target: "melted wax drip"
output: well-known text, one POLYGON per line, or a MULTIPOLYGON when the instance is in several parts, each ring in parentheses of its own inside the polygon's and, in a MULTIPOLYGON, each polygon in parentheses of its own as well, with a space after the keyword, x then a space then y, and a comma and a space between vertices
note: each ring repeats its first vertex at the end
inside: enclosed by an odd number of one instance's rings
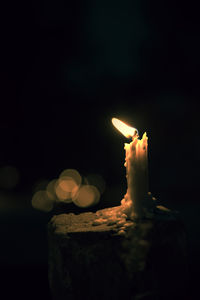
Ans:
MULTIPOLYGON (((124 235, 126 231, 129 227, 134 225, 134 221, 136 221, 136 217, 132 213, 132 201, 128 201, 125 195, 125 198, 121 200, 121 205, 116 207, 109 208, 97 211, 96 213, 97 219, 94 220, 93 225, 94 226, 96 226, 104 224, 109 225, 107 226, 115 225, 117 230, 115 230, 119 233, 117 234, 124 235)), ((155 204, 154 206, 153 204, 152 209, 145 210, 145 217, 148 218, 152 219, 154 216, 154 212, 155 204)), ((156 199, 152 196, 150 192, 149 191, 148 196, 149 198, 150 196, 154 203, 156 199)))

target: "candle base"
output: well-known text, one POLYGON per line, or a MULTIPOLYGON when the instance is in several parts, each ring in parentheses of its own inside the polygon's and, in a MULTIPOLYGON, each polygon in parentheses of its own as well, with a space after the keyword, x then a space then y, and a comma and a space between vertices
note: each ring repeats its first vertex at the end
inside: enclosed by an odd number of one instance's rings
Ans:
MULTIPOLYGON (((184 227, 177 214, 166 210, 162 207, 157 207, 154 213, 154 218, 130 222, 122 236, 121 231, 116 222, 107 224, 96 222, 102 214, 110 214, 113 208, 103 210, 97 214, 93 213, 83 213, 78 215, 72 214, 61 214, 53 217, 49 223, 48 227, 49 243, 49 281, 53 299, 60 300, 70 299, 77 300, 88 299, 86 300, 135 299, 161 299, 163 300, 184 298, 187 284, 186 239, 184 227)), ((114 208, 116 211, 119 207, 114 208)))
POLYGON ((127 192, 121 202, 121 206, 123 213, 127 215, 128 218, 134 221, 136 221, 142 219, 154 218, 154 212, 156 208, 156 198, 152 196, 151 192, 146 193, 146 195, 142 196, 137 203, 137 205, 136 205, 134 200, 130 199, 129 195, 127 192))

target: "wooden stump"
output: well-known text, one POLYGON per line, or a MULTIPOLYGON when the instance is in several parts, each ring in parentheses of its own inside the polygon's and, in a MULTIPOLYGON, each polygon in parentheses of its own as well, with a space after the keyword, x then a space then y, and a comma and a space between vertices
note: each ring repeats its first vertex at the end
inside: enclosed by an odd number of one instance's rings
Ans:
POLYGON ((90 300, 133 299, 137 300, 166 299, 183 299, 186 291, 187 281, 186 240, 184 226, 175 213, 163 210, 163 208, 157 208, 153 219, 142 220, 135 222, 131 222, 124 235, 120 235, 119 228, 116 228, 116 224, 109 225, 105 224, 94 226, 93 223, 97 217, 95 213, 83 213, 78 215, 72 214, 65 214, 55 215, 48 224, 49 246, 49 279, 50 287, 53 299, 58 300, 90 300))

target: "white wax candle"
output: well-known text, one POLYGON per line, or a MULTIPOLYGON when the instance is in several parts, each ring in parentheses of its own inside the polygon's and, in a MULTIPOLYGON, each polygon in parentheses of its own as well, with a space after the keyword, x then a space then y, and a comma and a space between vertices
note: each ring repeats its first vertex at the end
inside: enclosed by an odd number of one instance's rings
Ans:
POLYGON ((147 147, 147 136, 144 132, 142 139, 138 139, 138 136, 133 137, 133 141, 129 144, 125 142, 126 157, 125 164, 126 168, 127 186, 127 192, 125 196, 125 200, 123 203, 130 208, 128 212, 130 217, 142 217, 144 213, 145 202, 147 198, 148 190, 148 170, 147 147))
POLYGON ((112 120, 114 126, 122 133, 127 137, 132 137, 132 141, 129 143, 125 143, 126 158, 125 159, 126 172, 127 182, 127 192, 124 198, 121 202, 123 209, 124 213, 129 217, 133 219, 136 218, 140 218, 145 215, 145 211, 152 206, 152 199, 148 195, 148 145, 147 141, 148 139, 146 133, 144 133, 141 141, 138 137, 136 129, 129 126, 114 117, 112 120))

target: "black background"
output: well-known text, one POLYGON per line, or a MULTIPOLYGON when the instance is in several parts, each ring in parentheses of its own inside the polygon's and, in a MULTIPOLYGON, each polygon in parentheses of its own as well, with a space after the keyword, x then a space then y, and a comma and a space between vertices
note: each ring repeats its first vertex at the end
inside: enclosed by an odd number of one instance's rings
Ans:
POLYGON ((188 243, 190 270, 190 294, 194 296, 199 266, 199 153, 200 149, 199 136, 199 66, 200 60, 198 8, 191 2, 185 3, 181 1, 72 1, 43 1, 9 2, 4 3, 1 10, 1 79, 0 132, 1 141, 0 154, 0 167, 13 166, 18 170, 20 181, 14 189, 6 189, 1 183, 0 198, 0 217, 1 245, 0 250, 1 278, 2 285, 9 300, 15 295, 24 299, 28 297, 41 297, 49 299, 47 272, 47 248, 46 225, 52 215, 35 211, 31 206, 31 199, 36 182, 56 178, 65 168, 74 168, 84 175, 95 173, 102 175, 106 183, 106 192, 98 206, 118 205, 126 189, 123 144, 126 140, 112 127, 111 118, 117 117, 137 128, 141 134, 146 131, 149 138, 149 173, 150 189, 161 204, 181 212, 188 234, 188 243))

